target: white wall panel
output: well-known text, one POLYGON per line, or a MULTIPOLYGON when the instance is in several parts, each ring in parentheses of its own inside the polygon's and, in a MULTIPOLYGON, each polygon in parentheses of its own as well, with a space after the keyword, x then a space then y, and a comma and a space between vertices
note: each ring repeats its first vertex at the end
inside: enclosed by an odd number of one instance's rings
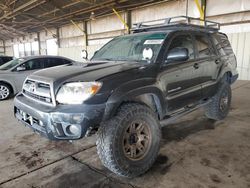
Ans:
POLYGON ((135 23, 141 22, 154 20, 161 19, 169 17, 171 17, 179 15, 185 15, 186 13, 186 5, 185 1, 181 0, 179 1, 173 1, 159 4, 142 8, 139 8, 132 11, 132 21, 133 25, 135 23))
POLYGON ((250 24, 248 23, 245 24, 231 25, 221 27, 221 31, 223 32, 230 33, 237 33, 250 32, 250 24))
POLYGON ((81 57, 81 50, 85 49, 84 48, 83 46, 76 46, 78 47, 64 48, 59 48, 58 51, 58 55, 62 56, 67 57, 76 61, 78 61, 82 62, 84 60, 81 57))
MULTIPOLYGON (((109 15, 111 16, 102 17, 95 20, 93 20, 89 21, 87 25, 88 31, 89 34, 100 33, 109 31, 113 31, 123 29, 125 28, 124 24, 120 21, 116 15, 109 15)), ((126 20, 126 17, 124 13, 120 13, 122 17, 126 20)))
MULTIPOLYGON (((75 26, 76 25, 70 24, 72 25, 67 25, 60 28, 59 31, 60 38, 69 38, 78 36, 82 36, 83 34, 83 33, 80 29, 75 26)), ((76 23, 83 31, 84 29, 84 27, 82 22, 80 23, 76 23)))
POLYGON ((12 56, 14 56, 13 45, 12 47, 13 43, 12 40, 6 40, 5 43, 5 55, 12 56))
POLYGON ((246 32, 248 33, 238 33, 228 34, 228 37, 231 43, 232 47, 237 59, 237 67, 239 74, 239 79, 244 80, 250 80, 250 32, 246 32))
POLYGON ((216 15, 225 14, 237 12, 243 11, 250 10, 250 1, 248 0, 207 0, 207 13, 206 11, 207 16, 211 16, 216 15))
POLYGON ((13 47, 11 46, 7 46, 9 47, 5 47, 5 54, 8 56, 14 56, 13 47))
POLYGON ((83 36, 78 36, 80 37, 64 38, 60 38, 60 44, 61 48, 77 47, 78 46, 86 46, 85 37, 83 36))

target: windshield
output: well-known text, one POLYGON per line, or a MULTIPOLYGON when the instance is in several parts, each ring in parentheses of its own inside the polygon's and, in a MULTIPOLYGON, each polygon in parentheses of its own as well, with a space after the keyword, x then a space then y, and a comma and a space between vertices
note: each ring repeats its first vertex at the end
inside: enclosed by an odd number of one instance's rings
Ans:
POLYGON ((12 60, 6 63, 1 66, 0 65, 0 70, 8 70, 16 66, 24 61, 24 59, 16 59, 12 60))
POLYGON ((156 58, 163 42, 166 36, 166 33, 156 33, 152 34, 147 34, 129 35, 115 38, 98 51, 96 53, 92 59, 93 60, 100 60, 121 61, 139 61, 150 62, 156 58))

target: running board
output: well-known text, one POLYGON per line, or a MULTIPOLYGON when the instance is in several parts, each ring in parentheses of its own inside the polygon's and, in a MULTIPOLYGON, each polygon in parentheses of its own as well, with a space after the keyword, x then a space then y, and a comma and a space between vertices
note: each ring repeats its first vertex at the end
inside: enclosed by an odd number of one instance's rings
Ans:
POLYGON ((211 102, 211 100, 209 100, 205 102, 197 105, 193 107, 186 107, 185 109, 178 111, 174 113, 168 117, 160 121, 161 126, 163 127, 173 122, 181 117, 190 113, 198 109, 199 108, 204 106, 211 102))

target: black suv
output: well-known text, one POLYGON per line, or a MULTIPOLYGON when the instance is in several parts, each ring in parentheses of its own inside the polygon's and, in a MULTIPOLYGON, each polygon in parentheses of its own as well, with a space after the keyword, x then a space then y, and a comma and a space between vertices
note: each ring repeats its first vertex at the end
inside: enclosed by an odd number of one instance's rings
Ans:
POLYGON ((39 71, 28 77, 24 83, 22 92, 15 97, 14 112, 17 119, 37 132, 53 140, 74 140, 90 135, 98 130, 97 145, 97 150, 103 164, 116 174, 129 177, 134 177, 144 173, 152 166, 158 154, 161 137, 161 126, 200 107, 204 107, 208 119, 221 120, 227 116, 231 101, 231 90, 230 86, 237 78, 238 74, 236 70, 236 59, 226 35, 219 32, 219 23, 197 20, 205 24, 201 26, 194 23, 197 19, 187 17, 177 17, 165 19, 163 24, 151 22, 137 24, 132 34, 115 38, 94 54, 90 62, 80 66, 65 66, 39 71))

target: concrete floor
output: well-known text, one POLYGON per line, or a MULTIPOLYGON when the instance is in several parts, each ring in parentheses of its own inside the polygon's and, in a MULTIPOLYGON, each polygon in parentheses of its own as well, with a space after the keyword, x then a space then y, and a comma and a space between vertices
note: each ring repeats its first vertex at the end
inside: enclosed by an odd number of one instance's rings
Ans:
POLYGON ((140 177, 133 179, 122 178, 116 176, 103 167, 98 158, 95 146, 95 136, 71 143, 67 142, 51 142, 31 132, 29 128, 23 126, 14 119, 12 113, 13 108, 12 104, 13 100, 5 101, 0 103, 0 188, 15 187, 21 188, 24 187, 50 187, 67 188, 71 187, 98 188, 152 187, 156 188, 160 187, 177 188, 200 188, 204 187, 215 188, 250 188, 250 88, 250 82, 237 82, 233 87, 233 99, 232 108, 229 116, 223 121, 214 123, 205 118, 202 110, 197 111, 183 118, 173 125, 163 128, 163 136, 161 150, 158 158, 152 169, 146 174, 140 177))

